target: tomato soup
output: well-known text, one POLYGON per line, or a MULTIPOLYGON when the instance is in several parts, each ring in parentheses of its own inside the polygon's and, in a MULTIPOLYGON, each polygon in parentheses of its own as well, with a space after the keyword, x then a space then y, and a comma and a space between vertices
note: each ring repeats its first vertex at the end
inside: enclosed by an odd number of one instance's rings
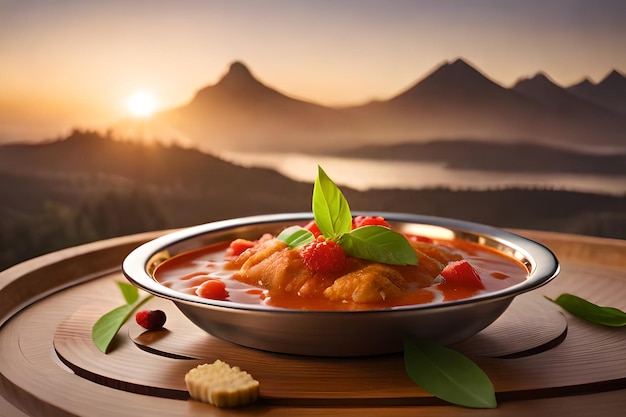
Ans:
POLYGON ((390 266, 352 259, 343 274, 323 274, 307 272, 303 266, 297 249, 291 249, 271 236, 267 235, 252 243, 249 252, 257 250, 258 262, 248 268, 248 264, 255 254, 232 254, 233 242, 224 242, 204 247, 177 255, 161 263, 154 271, 153 277, 163 285, 183 293, 247 304, 260 304, 277 308, 316 310, 354 310, 385 309, 400 306, 431 303, 442 303, 492 292, 523 282, 528 277, 528 270, 523 264, 507 255, 485 246, 461 239, 439 240, 407 236, 414 246, 420 261, 417 266, 390 266), (444 278, 450 266, 457 266, 464 262, 477 276, 475 281, 456 280, 455 275, 444 278), (221 287, 223 291, 198 291, 210 281, 221 287), (266 257, 258 255, 268 248, 266 257))

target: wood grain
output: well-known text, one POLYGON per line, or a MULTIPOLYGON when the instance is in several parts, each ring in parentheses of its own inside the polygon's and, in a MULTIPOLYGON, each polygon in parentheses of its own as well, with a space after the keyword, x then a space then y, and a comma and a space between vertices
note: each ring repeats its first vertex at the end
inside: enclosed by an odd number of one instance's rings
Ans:
MULTIPOLYGON (((167 301, 155 299, 147 307, 164 309, 169 317, 166 330, 145 333, 136 323, 129 323, 123 334, 129 334, 135 345, 120 337, 114 355, 104 355, 95 348, 90 337, 90 327, 102 313, 93 307, 81 308, 59 326, 54 337, 54 345, 57 352, 73 369, 88 378, 113 387, 126 387, 134 392, 174 398, 185 398, 184 373, 196 365, 220 359, 249 371, 262 382, 261 396, 274 403, 295 402, 300 398, 316 401, 301 401, 301 405, 343 403, 350 399, 366 400, 384 399, 388 402, 423 404, 428 402, 417 400, 424 397, 432 399, 430 394, 416 387, 406 375, 401 354, 366 358, 331 359, 275 354, 240 347, 207 335, 192 325, 167 301), (182 361, 177 357, 195 358, 182 361)), ((503 315, 495 329, 456 346, 458 350, 470 356, 484 369, 494 368, 489 373, 499 392, 527 392, 526 398, 544 395, 543 390, 571 390, 580 385, 588 389, 598 383, 597 391, 604 390, 602 382, 626 379, 626 370, 604 364, 626 363, 626 353, 620 331, 600 328, 590 332, 587 325, 580 321, 572 321, 565 339, 566 320, 556 307, 539 295, 527 294, 516 299, 516 307, 503 315), (587 358, 593 346, 601 344, 597 361, 587 358), (545 365, 551 368, 550 374, 543 373, 545 365), (555 325, 549 320, 556 316, 555 325), (539 349, 546 344, 550 349, 539 349), (509 359, 493 360, 503 356, 509 359), (542 327, 541 321, 550 323, 542 327), (593 374, 582 379, 583 374, 593 374), (566 349, 559 346, 565 342, 566 349)))
MULTIPOLYGON (((546 346, 555 346, 567 329, 567 320, 558 307, 544 298, 528 294, 517 298, 500 318, 486 329, 467 341, 455 344, 451 347, 469 356, 485 356, 489 357, 524 356, 526 352, 536 353, 546 346)), ((220 341, 197 328, 187 319, 168 300, 156 299, 151 301, 148 307, 167 311, 168 321, 165 331, 148 332, 134 323, 129 326, 130 337, 140 348, 167 356, 184 358, 211 359, 205 355, 212 351, 222 351, 232 348, 232 344, 220 341), (227 346, 225 350, 221 345, 227 346)), ((243 349, 244 356, 258 356, 259 353, 249 349, 243 349)))
POLYGON ((355 361, 338 359, 305 361, 301 358, 253 351, 223 342, 201 333, 179 316, 173 305, 167 305, 169 333, 143 335, 130 323, 116 340, 116 350, 105 356, 93 347, 88 336, 92 319, 121 303, 114 281, 122 278, 118 271, 122 259, 133 247, 164 232, 113 239, 44 256, 0 273, 0 397, 9 407, 2 407, 0 415, 59 416, 75 415, 94 416, 172 416, 213 416, 249 414, 280 416, 302 415, 381 416, 460 415, 485 416, 549 415, 559 412, 573 416, 594 415, 621 415, 626 405, 626 335, 623 328, 611 329, 588 324, 546 304, 543 296, 555 297, 564 292, 574 293, 600 304, 626 309, 626 242, 542 232, 518 231, 553 248, 562 263, 561 275, 545 287, 518 298, 514 303, 521 311, 510 310, 517 334, 509 343, 502 343, 507 324, 483 340, 476 339, 456 347, 472 356, 493 380, 498 393, 499 407, 494 410, 471 410, 447 405, 415 386, 402 374, 401 361, 396 355, 355 361), (191 366, 219 356, 247 368, 262 381, 262 402, 241 410, 221 410, 193 401, 171 398, 170 391, 178 392, 174 398, 187 398, 179 379, 191 366), (558 330, 560 318, 567 323, 567 334, 560 344, 550 344, 558 330), (70 371, 58 358, 55 347, 73 368, 92 374, 96 382, 70 371), (184 360, 162 354, 194 356, 199 359, 184 360), (533 351, 532 345, 548 347, 545 351, 533 351), (528 341, 523 338, 531 329, 533 337, 528 341), (149 353, 136 345, 154 349, 149 353), (529 320, 529 310, 538 312, 529 320), (522 357, 511 357, 522 350, 522 357))
MULTIPOLYGON (((190 369, 199 364, 220 359, 249 371, 262 382, 262 398, 283 402, 306 398, 326 403, 349 399, 370 400, 374 398, 390 399, 399 398, 404 400, 432 396, 414 385, 406 375, 402 355, 386 355, 377 357, 348 359, 328 359, 268 353, 237 346, 208 335, 193 325, 167 300, 154 299, 145 307, 162 309, 167 312, 168 320, 166 329, 149 333, 131 321, 123 334, 129 334, 134 344, 121 339, 116 347, 116 355, 104 355, 95 348, 90 338, 90 328, 102 312, 92 306, 81 308, 58 327, 54 337, 54 345, 58 354, 73 370, 89 379, 115 387, 126 386, 136 392, 175 398, 187 398, 183 375, 190 369)), ((495 329, 464 343, 460 351, 495 356, 512 354, 511 347, 502 343, 489 344, 507 334, 514 353, 528 351, 558 339, 566 330, 566 321, 554 306, 537 297, 527 297, 505 317, 495 329), (557 325, 533 327, 532 332, 524 332, 526 322, 532 318, 549 323, 552 316, 557 325), (518 332, 506 332, 519 326, 518 332), (535 308, 536 314, 528 313, 535 308)))

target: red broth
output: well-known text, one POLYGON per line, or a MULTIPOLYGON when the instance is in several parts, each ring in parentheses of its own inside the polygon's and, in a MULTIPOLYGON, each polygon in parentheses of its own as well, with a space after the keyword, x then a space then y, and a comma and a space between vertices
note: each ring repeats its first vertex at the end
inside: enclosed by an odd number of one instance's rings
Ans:
POLYGON ((445 282, 436 284, 425 288, 418 288, 405 295, 387 301, 374 303, 362 303, 331 301, 323 297, 300 297, 292 293, 280 292, 271 293, 266 289, 244 283, 232 278, 235 271, 224 268, 227 262, 225 258, 229 242, 215 244, 177 255, 160 264, 154 272, 154 278, 163 285, 180 292, 195 295, 198 287, 208 279, 219 279, 225 283, 229 301, 247 304, 259 304, 280 308, 315 310, 359 310, 389 308, 396 306, 443 302, 471 297, 480 294, 492 292, 512 286, 525 280, 528 274, 526 267, 516 260, 493 249, 463 240, 438 240, 433 243, 452 249, 472 265, 481 278, 484 288, 477 288, 469 286, 455 286, 445 282))

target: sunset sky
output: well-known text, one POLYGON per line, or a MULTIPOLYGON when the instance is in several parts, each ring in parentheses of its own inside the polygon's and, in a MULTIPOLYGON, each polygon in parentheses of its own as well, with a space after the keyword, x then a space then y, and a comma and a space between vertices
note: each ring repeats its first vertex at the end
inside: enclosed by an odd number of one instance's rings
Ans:
POLYGON ((233 60, 244 61, 259 79, 287 95, 329 105, 357 104, 375 98, 389 98, 410 85, 444 62, 461 56, 495 81, 509 87, 518 79, 543 71, 564 87, 580 81, 585 77, 598 81, 614 68, 626 73, 626 0, 427 0, 407 1, 333 0, 298 1, 278 0, 252 1, 230 0, 1 0, 0 5, 0 142, 47 139, 65 134, 72 126, 101 128, 131 114, 127 105, 129 98, 141 90, 153 98, 156 109, 175 107, 189 101, 197 89, 217 82, 233 60))

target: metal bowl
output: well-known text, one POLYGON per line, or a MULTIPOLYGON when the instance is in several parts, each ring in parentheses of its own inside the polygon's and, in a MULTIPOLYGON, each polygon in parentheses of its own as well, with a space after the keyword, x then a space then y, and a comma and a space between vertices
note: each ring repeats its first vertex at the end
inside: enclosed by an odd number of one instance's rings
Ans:
POLYGON ((397 307, 380 310, 350 311, 317 311, 285 309, 207 299, 173 290, 157 282, 149 273, 151 260, 161 252, 166 251, 173 255, 214 243, 228 241, 238 238, 257 239, 265 232, 277 233, 286 226, 303 223, 313 218, 311 213, 278 214, 247 217, 205 224, 172 232, 142 245, 130 253, 123 262, 123 272, 130 282, 141 289, 160 297, 171 300, 196 325, 213 336, 247 347, 273 352, 305 355, 342 357, 384 354, 402 351, 405 334, 447 345, 458 342, 476 334, 494 321, 507 309, 514 297, 544 285, 559 273, 559 263, 553 253, 543 245, 504 230, 475 223, 444 218, 396 213, 362 212, 353 214, 382 215, 395 230, 425 236, 463 239, 496 249, 520 261, 528 270, 527 279, 519 284, 497 291, 449 302, 397 307))

